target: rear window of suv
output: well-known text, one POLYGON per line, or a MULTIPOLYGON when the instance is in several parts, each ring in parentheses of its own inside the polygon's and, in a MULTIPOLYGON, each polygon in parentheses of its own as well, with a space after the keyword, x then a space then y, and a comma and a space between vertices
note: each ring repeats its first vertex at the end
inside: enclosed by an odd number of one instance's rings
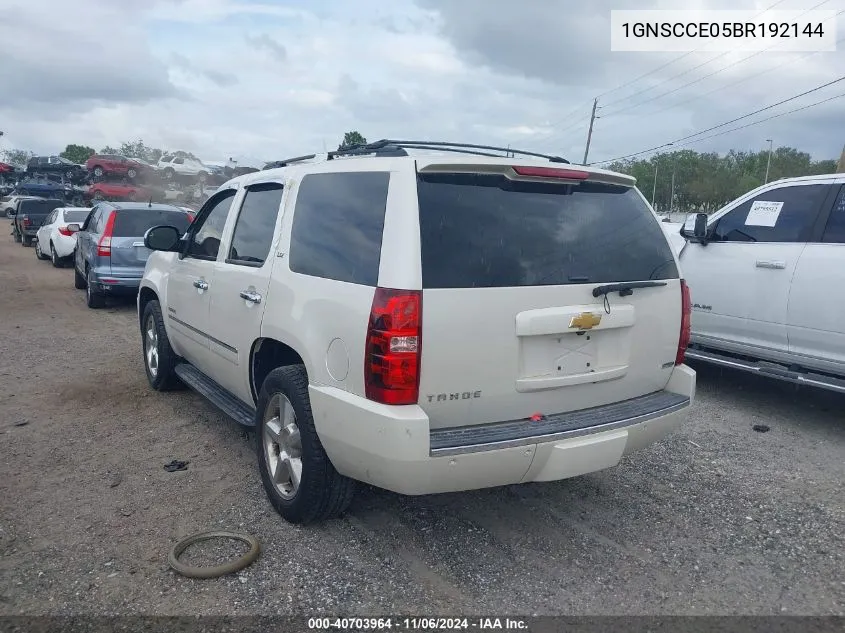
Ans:
POLYGON ((158 225, 168 225, 176 227, 181 233, 185 232, 190 224, 188 215, 184 212, 178 211, 147 209, 128 209, 117 211, 112 234, 116 237, 139 237, 144 235, 148 229, 158 225))
POLYGON ((498 175, 470 174, 420 174, 418 178, 419 217, 421 236, 423 288, 508 287, 604 283, 678 278, 679 274, 671 251, 662 230, 647 205, 634 188, 586 182, 573 186, 557 184, 515 182, 498 175))

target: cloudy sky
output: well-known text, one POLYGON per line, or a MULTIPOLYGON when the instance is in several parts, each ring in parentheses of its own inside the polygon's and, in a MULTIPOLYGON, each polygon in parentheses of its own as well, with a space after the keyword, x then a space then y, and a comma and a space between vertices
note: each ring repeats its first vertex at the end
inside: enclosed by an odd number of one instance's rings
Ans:
MULTIPOLYGON (((500 144, 556 153, 581 162, 593 97, 601 96, 590 162, 626 155, 678 139, 845 76, 845 40, 837 52, 776 54, 726 53, 630 53, 610 51, 610 8, 670 8, 676 0, 183 0, 0 0, 0 149, 19 148, 55 154, 69 142, 101 147, 139 138, 156 147, 189 150, 212 162, 234 156, 259 162, 335 147, 346 130, 359 129, 368 139, 406 137, 500 144)), ((763 149, 768 139, 808 151, 816 158, 837 158, 845 140, 845 98, 686 146, 696 150, 763 149)), ((688 7, 799 10, 814 8, 845 11, 845 0, 689 0, 688 7)), ((845 93, 845 81, 742 121, 738 125, 845 93)), ((824 26, 838 28, 837 39, 845 39, 845 13, 824 26)))

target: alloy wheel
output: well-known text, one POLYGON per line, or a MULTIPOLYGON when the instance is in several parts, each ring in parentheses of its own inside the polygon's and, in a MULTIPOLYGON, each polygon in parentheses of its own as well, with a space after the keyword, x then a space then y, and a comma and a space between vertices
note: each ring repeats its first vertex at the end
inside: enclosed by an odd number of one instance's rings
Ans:
POLYGON ((293 407, 287 397, 282 394, 275 394, 270 400, 264 414, 263 429, 263 441, 266 460, 270 476, 279 494, 286 500, 295 497, 301 483, 303 466, 301 437, 293 407))

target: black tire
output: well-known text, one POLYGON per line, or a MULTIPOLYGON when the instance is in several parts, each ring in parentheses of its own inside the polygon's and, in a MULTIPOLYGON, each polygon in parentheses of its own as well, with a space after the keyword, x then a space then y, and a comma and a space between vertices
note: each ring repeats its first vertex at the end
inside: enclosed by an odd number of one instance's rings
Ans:
POLYGON ((33 238, 28 236, 22 236, 21 241, 22 246, 25 247, 30 247, 32 244, 33 238))
POLYGON ((86 303, 89 308, 94 309, 99 309, 105 307, 105 296, 95 290, 94 284, 90 280, 90 268, 86 275, 86 303))
POLYGON ((255 437, 259 470, 265 491, 272 505, 286 521, 297 524, 306 524, 340 516, 348 507, 355 492, 356 482, 338 473, 325 452, 314 425, 308 392, 308 379, 304 366, 296 365, 277 368, 269 373, 262 385, 257 410, 257 423, 255 437), (266 424, 264 419, 275 395, 283 395, 292 405, 300 435, 302 470, 300 484, 291 498, 285 498, 277 489, 273 480, 264 441, 266 424))
POLYGON ((137 172, 138 171, 133 168, 129 168, 127 171, 127 177, 130 179, 135 179, 137 176, 137 172))
POLYGON ((104 200, 104 195, 102 191, 98 190, 94 193, 93 198, 93 200, 100 201, 104 200))
POLYGON ((13 230, 13 239, 15 243, 20 243, 21 241, 21 237, 20 233, 15 230, 14 232, 13 230))
POLYGON ((159 302, 155 300, 151 300, 146 304, 141 321, 142 349, 145 371, 151 387, 158 391, 165 391, 174 389, 181 386, 181 382, 173 369, 181 361, 173 351, 170 345, 165 328, 159 302), (157 369, 154 375, 150 367, 148 356, 148 346, 150 342, 147 336, 147 327, 151 319, 156 332, 157 356, 157 369))
POLYGON ((49 257, 44 255, 41 250, 39 241, 36 241, 34 250, 37 258, 39 260, 44 260, 49 259, 49 257))
POLYGON ((172 180, 175 176, 175 170, 170 167, 166 167, 162 173, 163 177, 167 180, 172 180))
POLYGON ((75 264, 75 254, 74 257, 74 285, 76 289, 86 289, 86 280, 84 276, 80 274, 75 264))
POLYGON ((53 267, 58 268, 63 268, 63 262, 61 258, 59 258, 55 250, 54 244, 51 241, 50 246, 50 259, 53 267))
POLYGON ((104 171, 103 167, 99 166, 95 166, 97 167, 94 167, 93 172, 92 172, 94 176, 95 177, 99 179, 103 178, 105 172, 104 171))

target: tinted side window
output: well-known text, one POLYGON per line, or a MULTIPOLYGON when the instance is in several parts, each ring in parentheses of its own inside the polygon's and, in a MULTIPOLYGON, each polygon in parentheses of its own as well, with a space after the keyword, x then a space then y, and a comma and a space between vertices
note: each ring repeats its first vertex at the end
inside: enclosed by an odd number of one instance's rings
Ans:
POLYGON ((824 184, 816 185, 796 185, 782 187, 762 193, 738 206, 719 219, 715 228, 714 238, 718 241, 743 242, 803 242, 809 239, 822 202, 829 191, 829 185, 824 184))
POLYGON ((228 191, 209 200, 196 221, 196 228, 192 233, 188 254, 197 258, 215 260, 219 250, 221 238, 232 202, 235 196, 235 191, 228 191))
POLYGON ((284 187, 278 183, 264 183, 248 187, 235 227, 229 254, 229 261, 238 263, 255 264, 263 264, 267 257, 275 234, 275 226, 279 211, 284 187))
POLYGON ((474 288, 561 285, 637 281, 678 278, 678 271, 664 233, 645 202, 634 188, 586 182, 576 186, 556 184, 517 182, 498 175, 468 174, 428 174, 418 178, 419 217, 421 240, 423 288, 474 288))
POLYGON ((292 271, 308 275, 370 286, 377 286, 385 214, 390 174, 386 172, 361 172, 352 173, 312 174, 304 178, 299 189, 292 225, 289 263, 292 271))
POLYGON ((838 243, 845 244, 845 185, 840 190, 839 194, 835 202, 823 236, 822 241, 828 243, 838 243))

